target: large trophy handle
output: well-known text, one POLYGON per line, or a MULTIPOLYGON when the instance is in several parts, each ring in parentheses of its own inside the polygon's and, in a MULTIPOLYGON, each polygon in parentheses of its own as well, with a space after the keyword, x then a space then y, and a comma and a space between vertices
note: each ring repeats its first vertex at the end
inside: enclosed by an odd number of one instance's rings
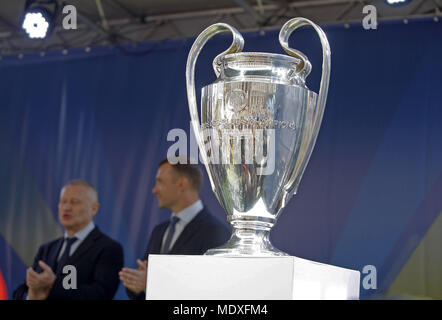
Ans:
POLYGON ((200 124, 196 100, 195 81, 195 67, 197 59, 203 47, 210 38, 220 33, 231 32, 233 36, 233 41, 229 48, 217 56, 216 57, 213 62, 213 67, 217 76, 219 76, 221 59, 226 54, 239 52, 243 50, 244 41, 240 33, 234 28, 224 23, 216 23, 205 29, 198 37, 192 46, 188 56, 186 67, 186 81, 188 104, 191 117, 192 126, 202 159, 206 168, 212 189, 215 191, 215 187, 211 173, 208 164, 207 154, 204 147, 204 143, 200 124))
POLYGON ((287 53, 301 60, 297 71, 306 76, 311 72, 311 65, 306 56, 297 50, 293 49, 288 46, 288 40, 290 36, 297 28, 308 25, 312 26, 317 33, 321 41, 323 57, 322 64, 322 74, 318 98, 311 117, 311 126, 306 132, 301 145, 301 155, 300 160, 297 164, 291 178, 286 185, 286 189, 288 193, 296 192, 302 175, 310 157, 318 135, 324 112, 329 84, 331 64, 331 50, 326 36, 323 30, 317 25, 311 21, 305 18, 298 17, 290 20, 284 24, 279 34, 279 41, 281 45, 287 53))

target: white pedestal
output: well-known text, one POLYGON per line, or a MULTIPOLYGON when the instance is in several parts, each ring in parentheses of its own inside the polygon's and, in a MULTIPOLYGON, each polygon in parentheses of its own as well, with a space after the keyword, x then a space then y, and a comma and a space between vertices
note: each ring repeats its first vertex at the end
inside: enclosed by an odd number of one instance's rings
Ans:
POLYGON ((268 257, 232 258, 212 256, 178 255, 149 255, 146 299, 155 300, 281 300, 304 299, 359 299, 360 272, 356 271, 319 263, 295 257, 268 257))

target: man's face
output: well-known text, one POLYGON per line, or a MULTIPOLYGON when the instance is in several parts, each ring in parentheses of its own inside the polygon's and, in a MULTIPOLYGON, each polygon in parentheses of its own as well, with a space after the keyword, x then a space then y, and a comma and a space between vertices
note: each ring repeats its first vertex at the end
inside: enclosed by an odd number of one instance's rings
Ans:
POLYGON ((158 200, 159 204, 158 203, 159 208, 171 209, 177 202, 178 195, 179 191, 179 180, 174 168, 168 163, 163 163, 160 167, 157 172, 156 178, 156 182, 155 186, 152 191, 156 196, 158 200))
POLYGON ((80 185, 67 185, 61 190, 60 199, 58 207, 59 215, 59 220, 61 224, 65 229, 74 233, 79 231, 88 225, 97 211, 99 206, 94 193, 90 188, 80 185))

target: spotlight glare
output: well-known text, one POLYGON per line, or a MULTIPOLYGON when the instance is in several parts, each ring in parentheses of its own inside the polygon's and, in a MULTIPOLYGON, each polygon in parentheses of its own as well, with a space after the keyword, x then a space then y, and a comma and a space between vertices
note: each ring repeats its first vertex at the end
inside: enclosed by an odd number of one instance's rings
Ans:
POLYGON ((404 3, 410 1, 408 0, 386 0, 387 3, 391 5, 395 5, 404 3))
POLYGON ((43 39, 49 36, 54 27, 58 10, 58 0, 26 0, 23 16, 22 25, 23 30, 24 30, 29 38, 34 39, 43 39))
POLYGON ((22 27, 26 32, 30 38, 39 39, 45 38, 48 32, 49 27, 49 23, 46 19, 41 12, 27 12, 24 19, 22 27))

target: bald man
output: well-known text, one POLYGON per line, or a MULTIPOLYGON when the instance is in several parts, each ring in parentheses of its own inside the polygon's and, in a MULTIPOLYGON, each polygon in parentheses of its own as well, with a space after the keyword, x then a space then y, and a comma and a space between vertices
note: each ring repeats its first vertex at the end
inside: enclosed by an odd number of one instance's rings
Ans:
POLYGON ((42 245, 39 249, 32 266, 27 269, 25 282, 16 289, 13 295, 14 300, 104 300, 113 298, 117 290, 119 283, 118 273, 124 264, 123 257, 123 250, 120 244, 102 233, 94 223, 93 218, 97 213, 99 208, 98 195, 96 188, 88 182, 83 180, 73 180, 64 186, 61 191, 58 207, 58 216, 60 223, 64 229, 64 237, 42 245), (69 276, 69 281, 62 280, 69 276))

